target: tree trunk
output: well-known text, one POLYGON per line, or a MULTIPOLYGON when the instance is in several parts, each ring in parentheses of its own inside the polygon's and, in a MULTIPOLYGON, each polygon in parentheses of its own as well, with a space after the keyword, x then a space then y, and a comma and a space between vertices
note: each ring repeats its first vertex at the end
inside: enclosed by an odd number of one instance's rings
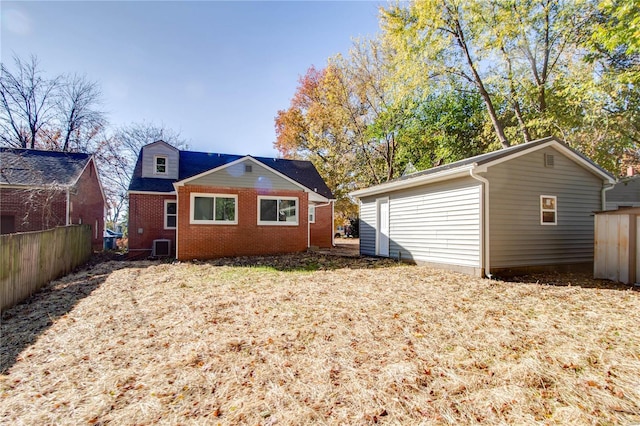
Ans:
POLYGON ((473 81, 477 88, 486 106, 493 126, 497 136, 503 148, 508 148, 510 144, 504 132, 503 126, 499 120, 490 95, 487 91, 480 76, 475 68, 475 64, 470 54, 459 20, 454 18, 455 32, 455 36, 458 44, 463 51, 468 64, 471 70, 473 81))

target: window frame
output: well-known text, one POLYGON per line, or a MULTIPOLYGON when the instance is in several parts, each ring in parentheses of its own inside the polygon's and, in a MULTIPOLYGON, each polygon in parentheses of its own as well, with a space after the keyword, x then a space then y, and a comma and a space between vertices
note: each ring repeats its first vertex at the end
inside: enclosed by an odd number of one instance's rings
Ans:
POLYGON ((177 227, 177 218, 178 214, 177 207, 177 200, 169 199, 165 199, 164 202, 164 229, 167 230, 175 230, 177 227), (168 204, 173 202, 176 206, 176 213, 170 215, 168 212, 168 204), (169 216, 175 216, 176 220, 176 226, 172 227, 168 226, 168 220, 167 220, 169 216))
POLYGON ((308 212, 309 217, 308 219, 309 223, 313 223, 312 224, 316 222, 316 206, 312 204, 309 204, 308 207, 308 212))
POLYGON ((257 196, 257 224, 260 226, 298 226, 300 221, 300 216, 299 214, 300 206, 299 197, 283 196, 257 196), (278 220, 274 221, 261 221, 261 200, 276 200, 279 206, 279 201, 295 201, 295 222, 281 221, 278 220))
POLYGON ((558 207, 557 202, 557 196, 547 195, 540 195, 540 224, 544 226, 557 226, 558 220, 558 215, 557 211, 558 207), (551 212, 554 214, 554 222, 544 222, 544 213, 548 213, 551 212), (553 209, 545 208, 544 205, 544 199, 548 199, 553 199, 553 209))
POLYGON ((238 194, 210 193, 202 193, 192 192, 190 195, 190 204, 189 223, 196 225, 238 225, 238 194), (230 198, 234 199, 234 221, 224 220, 215 220, 216 200, 218 198, 230 198), (213 220, 198 220, 194 219, 195 209, 195 197, 204 198, 213 198, 213 220))
POLYGON ((153 172, 156 175, 163 175, 163 176, 168 174, 168 156, 164 155, 154 155, 153 172), (160 159, 164 159, 164 165, 165 171, 163 172, 159 172, 158 169, 158 160, 160 159))

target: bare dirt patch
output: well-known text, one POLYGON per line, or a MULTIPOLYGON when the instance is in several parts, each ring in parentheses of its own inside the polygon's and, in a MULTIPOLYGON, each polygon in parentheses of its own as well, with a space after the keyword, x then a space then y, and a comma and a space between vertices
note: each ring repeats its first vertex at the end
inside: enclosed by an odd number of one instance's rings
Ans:
POLYGON ((640 293, 631 290, 492 281, 384 260, 347 258, 314 253, 295 256, 229 259, 202 263, 108 262, 59 281, 31 302, 9 311, 1 323, 2 355, 15 357, 0 378, 0 420, 14 424, 329 424, 440 424, 453 423, 630 424, 640 422, 640 293), (30 321, 42 321, 64 293, 54 289, 85 285, 84 293, 62 312, 45 319, 51 324, 36 329, 30 339, 16 338, 30 321))

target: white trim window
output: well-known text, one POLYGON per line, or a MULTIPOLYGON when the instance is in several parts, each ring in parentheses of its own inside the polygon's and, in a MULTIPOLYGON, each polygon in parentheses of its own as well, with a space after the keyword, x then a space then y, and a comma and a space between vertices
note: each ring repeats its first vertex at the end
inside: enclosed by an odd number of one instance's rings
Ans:
POLYGON ((165 200, 164 205, 164 229, 176 229, 177 223, 177 200, 165 200))
POLYGON ((269 225, 290 226, 294 226, 298 225, 298 197, 280 197, 258 196, 258 225, 269 225))
POLYGON ((540 220, 541 225, 557 225, 557 197, 548 195, 540 195, 540 220))
POLYGON ((234 225, 238 224, 238 204, 237 200, 238 196, 234 194, 220 194, 198 193, 190 193, 190 224, 211 224, 234 225))
POLYGON ((316 210, 315 205, 310 205, 308 206, 309 216, 309 223, 315 223, 316 214, 316 210))
POLYGON ((168 171, 167 172, 168 166, 168 157, 163 155, 158 155, 154 156, 154 174, 159 175, 167 175, 168 171))

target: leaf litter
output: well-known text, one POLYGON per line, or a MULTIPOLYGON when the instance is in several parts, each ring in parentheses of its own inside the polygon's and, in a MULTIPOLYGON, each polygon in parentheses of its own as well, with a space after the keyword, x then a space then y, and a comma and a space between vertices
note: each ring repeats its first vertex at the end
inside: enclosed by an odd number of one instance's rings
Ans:
POLYGON ((387 260, 328 256, 318 252, 274 257, 226 259, 208 262, 106 262, 56 281, 28 302, 5 312, 0 327, 4 370, 0 377, 0 422, 15 424, 249 424, 254 425, 337 424, 631 424, 640 422, 640 293, 620 287, 600 288, 587 278, 571 276, 572 286, 558 286, 558 278, 530 277, 518 283, 484 279, 387 260))

